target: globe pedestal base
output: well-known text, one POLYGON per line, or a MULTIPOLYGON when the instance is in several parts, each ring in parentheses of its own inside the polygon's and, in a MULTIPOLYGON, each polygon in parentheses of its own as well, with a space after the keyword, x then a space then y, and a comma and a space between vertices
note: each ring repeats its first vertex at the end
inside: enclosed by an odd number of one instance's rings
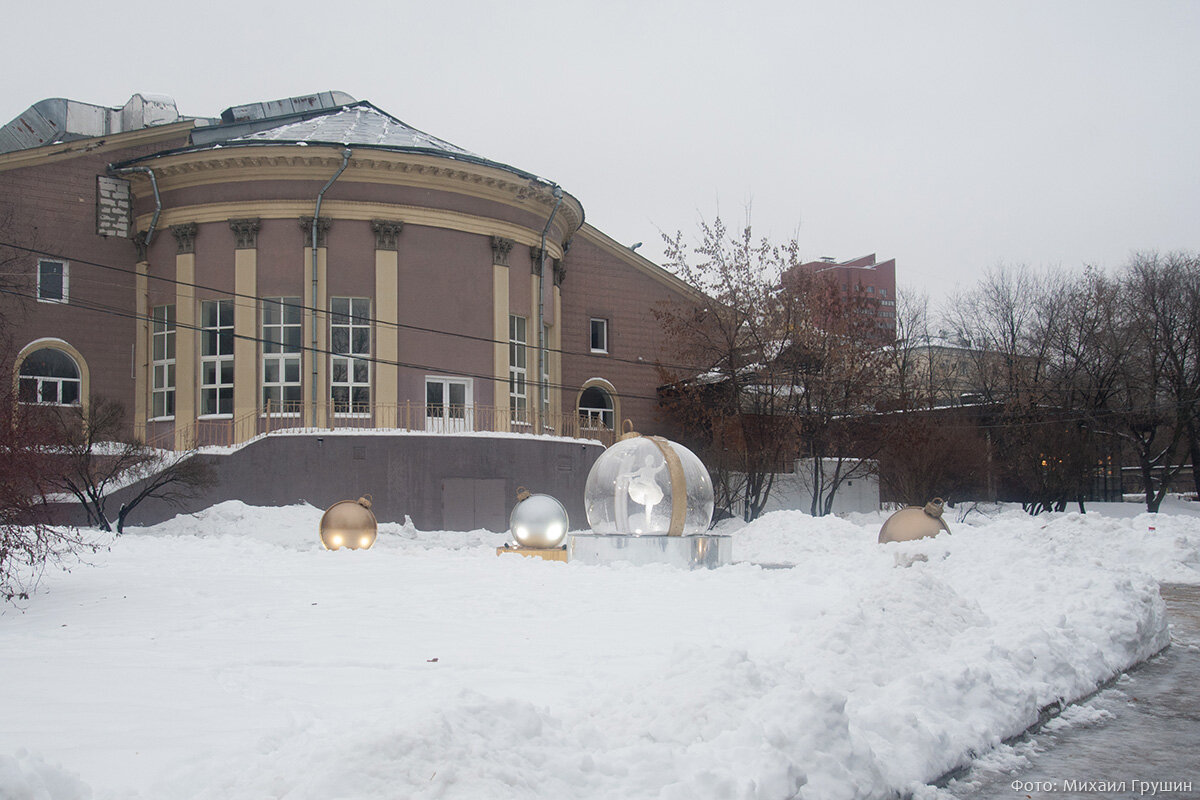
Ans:
POLYGON ((502 546, 496 548, 496 555, 515 554, 527 557, 534 557, 552 561, 566 562, 568 558, 567 548, 563 546, 552 548, 533 548, 518 546, 502 546))
POLYGON ((732 563, 732 537, 706 534, 688 536, 597 534, 571 534, 568 539, 568 559, 572 562, 595 565, 625 562, 637 566, 652 564, 666 564, 683 569, 711 569, 732 563))

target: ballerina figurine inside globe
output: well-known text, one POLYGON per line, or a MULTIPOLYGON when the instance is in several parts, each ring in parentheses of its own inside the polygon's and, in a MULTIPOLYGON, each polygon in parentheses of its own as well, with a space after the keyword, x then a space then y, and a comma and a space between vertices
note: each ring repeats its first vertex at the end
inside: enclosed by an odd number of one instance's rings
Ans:
POLYGON ((597 563, 621 560, 637 563, 673 563, 691 568, 718 566, 729 561, 730 538, 709 534, 714 505, 713 483, 701 460, 681 444, 659 437, 628 432, 598 458, 590 471, 585 487, 585 510, 593 534, 573 534, 569 542, 569 560, 597 563))
POLYGON ((634 535, 691 535, 706 532, 711 522, 714 500, 711 477, 699 458, 684 446, 661 438, 636 435, 623 438, 603 453, 593 466, 585 487, 585 506, 589 524, 595 533, 634 535))

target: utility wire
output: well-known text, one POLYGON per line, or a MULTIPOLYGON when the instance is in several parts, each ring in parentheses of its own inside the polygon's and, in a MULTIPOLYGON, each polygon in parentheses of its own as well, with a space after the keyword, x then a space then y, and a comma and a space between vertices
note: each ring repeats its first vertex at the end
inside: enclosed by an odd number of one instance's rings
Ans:
MULTIPOLYGON (((1138 408, 1091 412, 1078 412, 1045 420, 988 424, 948 424, 943 427, 970 429, 1004 429, 1034 427, 1072 422, 1084 422, 1105 417, 1180 408, 1194 403, 1181 401, 1165 406, 1147 406, 1138 408)), ((495 376, 446 369, 430 365, 335 352, 326 348, 302 346, 302 350, 310 353, 351 358, 380 364, 499 382, 507 380, 495 376)), ((384 321, 371 317, 356 316, 352 318, 382 326, 465 339, 484 343, 509 345, 513 342, 457 332, 384 321)), ((136 276, 136 270, 63 255, 0 240, 0 245, 29 253, 136 276)), ((151 315, 140 314, 94 301, 88 301, 73 297, 66 306, 138 321, 155 321, 151 315)), ((696 372, 708 372, 712 367, 674 365, 620 358, 604 354, 548 348, 548 351, 570 356, 583 356, 643 366, 661 366, 696 372)), ((253 302, 255 309, 260 301, 278 299, 229 291, 206 285, 146 273, 146 277, 170 284, 208 291, 253 302)), ((841 419, 877 419, 883 411, 835 415, 841 419)), ((0 293, 35 301, 40 299, 35 295, 0 286, 0 293)), ((232 338, 259 343, 281 344, 270 339, 235 333, 232 338)), ((316 312, 327 317, 334 315, 329 309, 319 309, 301 304, 285 303, 286 306, 316 312)), ((659 402, 659 397, 622 392, 621 397, 659 402)), ((582 387, 557 383, 546 383, 551 388, 577 392, 582 387)), ((1039 391, 1068 393, 1076 390, 1070 387, 1045 387, 1039 391)), ((185 325, 175 320, 176 327, 203 332, 205 328, 195 325, 185 325)), ((867 388, 886 388, 894 384, 863 384, 867 388)), ((98 280, 80 277, 86 282, 104 283, 98 280)), ((911 409, 924 412, 936 409, 911 409)), ((967 408, 971 406, 954 406, 951 408, 967 408)), ((72 278, 73 283, 81 278, 72 278)))
MULTIPOLYGON (((460 332, 414 325, 406 323, 385 321, 374 317, 358 317, 375 325, 436 335, 442 335, 490 344, 512 345, 509 339, 497 339, 460 332)), ((664 364, 643 359, 634 359, 587 351, 574 351, 558 348, 547 348, 547 352, 579 357, 597 358, 609 362, 625 363, 637 366, 661 366, 685 371, 702 372, 707 368, 684 365, 664 364)), ((0 247, 7 247, 31 254, 135 276, 140 275, 136 270, 28 247, 5 241, 0 241, 0 247)), ((247 294, 198 283, 185 281, 148 272, 143 275, 149 279, 177 286, 181 286, 250 301, 256 305, 263 300, 273 300, 278 298, 247 294)), ((300 303, 288 303, 291 307, 328 316, 331 311, 300 303)), ((71 283, 75 282, 77 278, 71 277, 71 283)))
MULTIPOLYGON (((336 352, 327 348, 315 348, 309 345, 300 347, 302 351, 320 355, 328 355, 369 362, 375 364, 400 367, 447 375, 467 377, 488 381, 506 383, 508 379, 495 376, 449 369, 430 365, 386 359, 371 355, 360 355, 336 352)), ((73 308, 138 321, 155 321, 152 316, 129 311, 99 303, 72 299, 69 303, 61 304, 66 308, 73 308)), ((223 332, 219 335, 260 344, 281 344, 275 340, 249 335, 223 332)), ((28 300, 37 300, 36 295, 0 286, 0 293, 28 300)), ((214 332, 214 329, 192 324, 185 324, 175 320, 175 328, 202 332, 214 332)), ((583 387, 550 382, 546 384, 551 388, 576 392, 583 387)), ((658 397, 621 392, 619 397, 657 401, 658 397)))

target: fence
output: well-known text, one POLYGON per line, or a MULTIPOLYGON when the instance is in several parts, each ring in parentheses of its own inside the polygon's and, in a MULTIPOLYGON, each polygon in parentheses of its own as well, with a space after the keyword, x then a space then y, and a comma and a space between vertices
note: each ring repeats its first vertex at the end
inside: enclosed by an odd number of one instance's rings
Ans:
POLYGON ((347 406, 322 404, 317 410, 318 425, 305 420, 305 409, 298 405, 267 405, 239 417, 199 418, 189 423, 176 423, 176 429, 148 438, 149 446, 165 449, 190 449, 194 447, 232 446, 262 435, 284 432, 295 433, 317 433, 342 430, 406 431, 440 434, 452 434, 477 432, 561 436, 579 439, 598 440, 605 446, 611 445, 618 437, 615 431, 603 425, 594 417, 582 417, 574 413, 544 414, 539 420, 531 411, 476 405, 432 405, 410 402, 347 406))

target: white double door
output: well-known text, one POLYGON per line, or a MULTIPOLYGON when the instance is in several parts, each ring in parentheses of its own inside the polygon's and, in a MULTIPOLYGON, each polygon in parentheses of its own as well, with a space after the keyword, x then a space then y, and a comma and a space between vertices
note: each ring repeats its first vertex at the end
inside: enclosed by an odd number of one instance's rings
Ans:
POLYGON ((427 377, 425 382, 426 394, 425 430, 430 432, 447 433, 470 431, 474 429, 473 420, 473 395, 471 379, 446 377, 427 377))

